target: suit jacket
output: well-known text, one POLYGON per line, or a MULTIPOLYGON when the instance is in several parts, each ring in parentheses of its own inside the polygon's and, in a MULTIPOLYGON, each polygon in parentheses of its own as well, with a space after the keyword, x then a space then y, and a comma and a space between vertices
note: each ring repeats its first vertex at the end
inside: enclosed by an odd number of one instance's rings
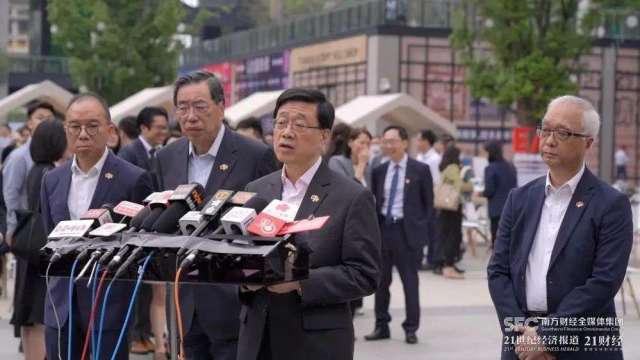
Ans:
MULTIPOLYGON (((309 277, 301 282, 302 293, 275 294, 263 289, 256 292, 241 292, 242 309, 240 316, 241 326, 237 360, 255 360, 258 356, 266 325, 268 329, 273 359, 283 360, 294 359, 317 360, 323 359, 345 360, 353 358, 353 343, 354 333, 349 301, 372 294, 376 290, 379 277, 380 249, 380 238, 372 194, 356 182, 334 172, 323 162, 313 178, 297 213, 296 219, 303 219, 311 216, 331 216, 323 228, 312 232, 297 235, 297 241, 304 242, 311 248, 309 277), (315 202, 310 199, 315 194, 320 200, 315 202)), ((281 170, 248 184, 247 190, 257 192, 259 196, 267 200, 281 199, 282 191, 281 170)))
MULTIPOLYGON (((106 203, 116 204, 125 200, 139 203, 152 192, 152 180, 150 175, 142 169, 128 163, 110 152, 103 167, 89 208, 98 208, 106 203), (112 173, 112 178, 104 175, 108 173, 112 173)), ((61 166, 51 170, 44 176, 41 193, 41 212, 46 230, 50 232, 58 222, 70 219, 68 204, 68 198, 72 176, 71 165, 73 161, 69 160, 61 166)), ((106 317, 104 330, 120 329, 130 298, 131 284, 123 283, 117 283, 113 286, 109 301, 110 316, 106 317)), ((68 299, 68 280, 64 278, 52 278, 50 282, 51 290, 51 296, 63 327, 67 317, 69 308, 68 299)), ((91 307, 91 291, 85 287, 86 283, 79 282, 75 287, 77 304, 83 317, 88 317, 91 307)), ((57 327, 51 303, 47 300, 45 304, 45 325, 52 327, 57 327)))
MULTIPOLYGON (((433 186, 432 179, 429 167, 425 164, 408 157, 407 168, 405 173, 404 196, 404 202, 403 206, 405 235, 409 245, 413 249, 421 249, 425 244, 426 234, 430 234, 431 227, 430 220, 433 215, 433 186)), ((373 169, 371 188, 375 196, 376 202, 376 210, 382 224, 384 220, 382 214, 382 209, 385 199, 384 186, 386 174, 389 167, 389 161, 373 169)))
POLYGON ((509 193, 513 188, 517 187, 517 180, 516 171, 512 164, 503 160, 489 163, 485 170, 484 177, 484 182, 485 188, 483 194, 483 196, 488 198, 488 210, 490 218, 499 218, 509 193))
MULTIPOLYGON (((359 183, 361 182, 355 177, 355 171, 353 163, 351 159, 343 155, 335 155, 330 158, 328 164, 331 170, 343 175, 356 181, 359 183)), ((371 184, 371 167, 367 166, 365 170, 364 177, 366 184, 361 184, 368 188, 371 184)))
MULTIPOLYGON (((237 191, 244 189, 249 182, 273 171, 278 167, 273 151, 263 144, 246 138, 227 128, 224 135, 205 188, 205 197, 211 197, 217 190, 224 189, 237 191), (229 165, 220 169, 222 164, 229 165)), ((200 324, 206 324, 205 331, 209 332, 213 337, 221 339, 236 339, 239 331, 238 315, 240 310, 240 306, 237 295, 237 286, 225 285, 203 285, 195 286, 181 285, 180 300, 185 333, 189 330, 197 308, 200 324)), ((159 190, 168 190, 175 189, 179 184, 188 184, 189 146, 189 139, 183 138, 176 141, 159 151, 156 157, 155 168, 159 190)))
MULTIPOLYGON (((633 240, 633 227, 630 203, 626 196, 598 179, 587 168, 573 195, 562 222, 551 256, 547 277, 547 290, 548 316, 552 318, 616 317, 614 298, 624 278, 633 240)), ((512 334, 504 328, 504 319, 508 317, 524 317, 527 310, 525 281, 528 258, 537 230, 545 198, 545 179, 544 176, 512 191, 507 200, 501 219, 493 255, 488 266, 489 289, 497 312, 501 327, 506 336, 512 334)), ((582 352, 560 353, 558 359, 622 359, 622 352, 582 352)), ((586 335, 617 335, 617 330, 578 333, 582 345, 586 335)), ((567 334, 555 332, 550 327, 540 326, 538 332, 541 336, 567 334)), ((506 351, 502 353, 502 359, 515 359, 515 353, 506 351)))
POLYGON ((119 150, 118 156, 132 164, 137 166, 148 171, 150 171, 152 167, 151 159, 149 157, 148 153, 141 140, 139 138, 128 144, 119 150))

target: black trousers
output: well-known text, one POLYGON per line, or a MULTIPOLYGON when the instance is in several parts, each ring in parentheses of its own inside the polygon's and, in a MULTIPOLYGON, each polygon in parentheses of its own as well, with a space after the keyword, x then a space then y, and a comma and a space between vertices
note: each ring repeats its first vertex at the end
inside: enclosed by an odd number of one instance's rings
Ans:
MULTIPOLYGON (((140 286, 138 295, 136 300, 134 318, 133 326, 131 330, 131 340, 134 341, 148 340, 151 336, 151 329, 150 310, 152 299, 152 284, 142 284, 140 286)), ((163 334, 159 334, 160 337, 163 334)))
POLYGON ((453 266, 456 259, 460 253, 460 247, 462 240, 462 214, 461 210, 455 211, 442 210, 440 213, 440 232, 443 241, 444 257, 443 266, 453 266))
POLYGON ((219 339, 211 338, 200 323, 195 315, 190 329, 184 338, 184 346, 187 360, 235 360, 237 353, 237 339, 219 339))
POLYGON ((426 263, 433 265, 437 267, 442 266, 443 258, 443 252, 439 226, 439 211, 436 210, 430 220, 430 225, 431 233, 427 235, 427 248, 426 263))
POLYGON ((419 326, 420 316, 419 287, 418 268, 416 260, 416 253, 421 251, 421 248, 415 249, 410 248, 406 238, 402 221, 392 224, 382 224, 382 256, 381 279, 378 289, 375 294, 375 303, 376 327, 387 326, 391 320, 391 316, 389 312, 390 296, 389 288, 392 281, 392 268, 395 266, 398 270, 403 287, 405 299, 406 318, 402 325, 403 329, 407 332, 415 332, 419 326))
POLYGON ((497 233, 499 225, 500 219, 500 217, 491 217, 490 219, 491 233, 491 246, 492 250, 497 238, 497 233))

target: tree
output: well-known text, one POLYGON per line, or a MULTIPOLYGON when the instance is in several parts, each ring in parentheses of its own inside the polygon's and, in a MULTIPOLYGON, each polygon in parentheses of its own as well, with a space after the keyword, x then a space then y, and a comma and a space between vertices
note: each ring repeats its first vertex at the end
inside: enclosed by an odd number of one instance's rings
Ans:
POLYGON ((640 0, 593 0, 580 5, 580 0, 466 0, 462 11, 458 13, 450 39, 453 47, 459 50, 463 62, 468 68, 467 82, 474 98, 487 98, 514 112, 521 125, 535 126, 543 114, 547 104, 553 97, 577 91, 577 85, 571 78, 580 71, 580 57, 590 50, 594 31, 603 21, 602 13, 612 6, 633 9, 632 5, 638 6, 640 0))
POLYGON ((53 41, 62 48, 69 61, 71 77, 77 86, 99 93, 113 104, 146 87, 163 85, 174 80, 177 72, 178 60, 181 44, 174 38, 178 25, 184 16, 182 5, 179 0, 50 0, 48 5, 49 21, 52 25, 53 41))

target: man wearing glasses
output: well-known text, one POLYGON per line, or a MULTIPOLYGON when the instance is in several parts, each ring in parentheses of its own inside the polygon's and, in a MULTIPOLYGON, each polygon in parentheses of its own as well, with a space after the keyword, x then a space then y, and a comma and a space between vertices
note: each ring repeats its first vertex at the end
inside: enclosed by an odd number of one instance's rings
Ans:
POLYGON ((262 287, 243 287, 240 294, 242 304, 238 360, 327 360, 349 360, 353 358, 354 344, 354 332, 349 302, 375 292, 379 277, 380 239, 373 197, 369 191, 355 182, 332 171, 322 160, 323 149, 329 140, 335 110, 320 91, 308 89, 292 88, 283 92, 277 100, 274 115, 274 146, 277 157, 284 165, 282 169, 249 184, 247 188, 266 200, 279 199, 297 208, 296 220, 322 216, 330 216, 322 229, 297 235, 296 240, 311 247, 309 279, 262 287))
POLYGON ((622 359, 621 342, 614 300, 624 278, 633 239, 633 228, 630 204, 628 198, 594 176, 585 165, 585 156, 598 134, 600 123, 599 115, 589 101, 573 96, 562 96, 551 101, 538 131, 542 160, 550 167, 547 175, 511 192, 502 214, 493 256, 488 266, 489 288, 506 341, 502 348, 502 359, 622 359), (562 346, 562 337, 577 340, 571 342, 572 350, 562 346), (609 337, 610 341, 602 342, 598 340, 609 337))
MULTIPOLYGON (((173 99, 177 116, 184 137, 170 144, 157 153, 155 168, 160 190, 171 190, 182 184, 199 183, 204 187, 207 199, 220 189, 233 190, 243 190, 248 183, 278 169, 273 151, 264 145, 244 137, 223 125, 225 99, 221 83, 212 73, 198 71, 181 76, 175 83, 173 99)), ((224 285, 190 286, 182 285, 180 293, 180 303, 185 334, 184 345, 187 359, 235 360, 239 327, 238 319, 240 308, 236 286, 224 285)))
MULTIPOLYGON (((124 200, 136 202, 141 202, 153 189, 151 176, 143 170, 119 158, 107 149, 107 139, 117 130, 111 121, 107 104, 100 96, 90 93, 75 95, 68 105, 65 116, 65 125, 68 146, 73 154, 73 159, 49 172, 44 176, 40 200, 41 214, 48 234, 58 222, 65 220, 78 220, 88 209, 99 208, 105 203, 116 204, 124 200)), ((82 352, 82 343, 87 330, 92 303, 91 287, 87 287, 87 280, 79 280, 74 288, 73 311, 73 323, 67 321, 70 305, 68 301, 69 278, 51 278, 48 298, 45 303, 45 334, 47 359, 57 359, 59 352, 67 359, 67 341, 58 349, 58 335, 67 340, 68 332, 72 332, 71 359, 79 359, 82 352)), ((117 282, 113 286, 109 301, 108 315, 104 322, 101 349, 97 350, 103 359, 110 356, 114 350, 125 316, 131 293, 131 284, 117 282)), ((127 346, 121 346, 115 359, 128 359, 127 346)))

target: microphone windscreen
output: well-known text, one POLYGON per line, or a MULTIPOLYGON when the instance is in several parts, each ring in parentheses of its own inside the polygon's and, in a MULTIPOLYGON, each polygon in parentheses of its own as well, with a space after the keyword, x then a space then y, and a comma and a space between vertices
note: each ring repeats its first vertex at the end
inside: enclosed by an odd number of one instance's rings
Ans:
POLYGON ((190 210, 186 203, 180 201, 176 201, 171 204, 157 219, 152 228, 152 231, 160 233, 170 234, 175 233, 178 229, 179 223, 179 219, 183 216, 190 210))
POLYGON ((269 203, 270 202, 258 196, 254 196, 248 200, 242 207, 254 209, 257 213, 259 213, 265 209, 269 203))
POLYGON ((101 204, 100 208, 109 210, 111 214, 113 211, 115 207, 115 205, 110 203, 106 203, 102 205, 101 204))
POLYGON ((132 218, 129 224, 129 226, 133 228, 140 229, 144 221, 149 215, 151 213, 151 209, 147 206, 145 206, 137 215, 132 218))
POLYGON ((149 232, 152 231, 154 225, 157 220, 160 216, 165 210, 165 208, 163 207, 157 207, 153 209, 143 222, 141 226, 141 229, 149 232))

